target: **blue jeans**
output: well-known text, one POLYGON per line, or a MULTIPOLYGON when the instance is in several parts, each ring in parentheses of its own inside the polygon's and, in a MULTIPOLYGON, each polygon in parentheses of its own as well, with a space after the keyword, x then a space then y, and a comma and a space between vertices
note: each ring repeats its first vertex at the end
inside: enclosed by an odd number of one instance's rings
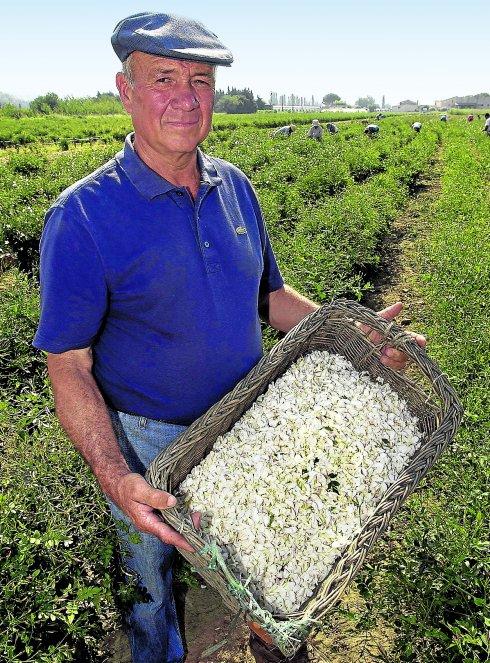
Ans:
MULTIPOLYGON (((129 634, 133 663, 181 663, 184 659, 184 649, 178 622, 172 586, 172 564, 175 551, 174 547, 164 543, 155 536, 138 531, 127 516, 114 504, 109 501, 111 513, 118 523, 118 532, 123 563, 131 572, 137 575, 140 588, 144 591, 146 602, 134 602, 128 617, 129 634)), ((186 427, 148 419, 120 412, 109 411, 116 436, 123 455, 131 470, 143 475, 150 463, 158 453, 167 447, 186 427)))

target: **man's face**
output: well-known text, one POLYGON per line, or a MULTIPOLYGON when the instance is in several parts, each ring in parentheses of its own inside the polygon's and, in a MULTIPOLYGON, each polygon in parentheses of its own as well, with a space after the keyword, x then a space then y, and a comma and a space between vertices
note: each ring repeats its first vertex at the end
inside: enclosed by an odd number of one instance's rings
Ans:
POLYGON ((208 134, 211 128, 214 94, 214 71, 211 64, 166 58, 139 52, 133 52, 131 61, 134 81, 132 87, 122 74, 118 74, 116 80, 123 104, 132 117, 137 144, 162 156, 169 157, 193 152, 197 146, 208 134))

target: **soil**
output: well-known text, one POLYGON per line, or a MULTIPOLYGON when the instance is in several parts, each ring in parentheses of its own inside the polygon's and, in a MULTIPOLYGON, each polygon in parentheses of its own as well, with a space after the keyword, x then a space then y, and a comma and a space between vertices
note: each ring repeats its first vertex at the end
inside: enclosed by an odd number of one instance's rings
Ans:
MULTIPOLYGON (((381 261, 374 273, 368 276, 374 287, 364 298, 363 304, 375 310, 383 308, 397 301, 404 301, 404 308, 400 322, 410 325, 411 318, 421 319, 424 301, 416 292, 415 260, 413 248, 415 236, 419 240, 424 232, 424 219, 439 191, 439 178, 438 161, 434 160, 429 173, 422 176, 413 189, 410 203, 393 225, 381 248, 381 261)), ((185 663, 255 663, 248 649, 248 628, 242 623, 230 631, 232 616, 223 604, 219 595, 210 587, 203 585, 190 589, 186 598, 186 634, 189 651, 185 663), (224 645, 218 650, 205 656, 205 651, 224 640, 224 645)), ((359 629, 355 619, 344 618, 339 610, 330 617, 328 631, 315 634, 307 641, 312 663, 370 663, 393 660, 389 653, 393 650, 394 634, 390 625, 379 622, 372 628, 359 629)), ((104 649, 110 652, 109 663, 131 663, 127 638, 122 631, 110 635, 104 644, 104 649)), ((363 610, 364 604, 353 582, 349 591, 340 602, 346 613, 355 614, 363 610)))
POLYGON ((431 206, 440 193, 440 173, 439 158, 437 154, 430 166, 430 171, 421 176, 412 190, 412 197, 408 206, 392 225, 390 231, 384 239, 380 248, 381 261, 371 279, 374 288, 365 295, 362 304, 377 311, 398 301, 404 302, 404 308, 398 320, 402 326, 410 326, 412 318, 420 320, 425 302, 417 293, 416 283, 417 279, 417 265, 413 247, 415 239, 419 240, 424 237, 425 231, 424 218, 428 216, 431 206))
MULTIPOLYGON (((218 593, 208 586, 202 585, 197 588, 190 588, 186 598, 186 637, 188 645, 188 654, 185 663, 256 663, 248 648, 248 627, 242 622, 230 631, 230 625, 234 618, 223 604, 218 593), (223 646, 215 652, 205 653, 223 641, 223 646)), ((318 633, 309 638, 308 645, 312 663, 352 663, 381 661, 390 649, 393 638, 392 630, 386 625, 378 624, 371 630, 358 631, 350 619, 334 616, 329 625, 329 634, 318 633)), ((128 639, 121 630, 109 635, 102 649, 109 652, 108 663, 131 663, 128 639)), ((342 601, 342 607, 351 612, 356 612, 361 606, 362 600, 353 587, 342 601)))

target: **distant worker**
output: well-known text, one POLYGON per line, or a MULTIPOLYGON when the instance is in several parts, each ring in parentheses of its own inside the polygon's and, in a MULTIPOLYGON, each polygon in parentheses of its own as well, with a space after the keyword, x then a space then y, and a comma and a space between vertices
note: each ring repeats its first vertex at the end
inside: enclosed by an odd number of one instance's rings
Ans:
POLYGON ((485 131, 490 138, 490 113, 486 112, 485 115, 485 122, 484 126, 483 131, 485 131))
POLYGON ((469 114, 467 117, 467 121, 470 122, 472 122, 474 120, 474 116, 473 114, 469 114))
POLYGON ((290 136, 293 132, 295 128, 295 124, 289 124, 291 125, 286 125, 277 129, 272 133, 273 137, 280 136, 290 136))
POLYGON ((448 118, 447 114, 444 114, 440 116, 440 121, 445 122, 449 121, 448 120, 448 118))
POLYGON ((412 124, 412 128, 415 132, 419 133, 422 127, 422 124, 419 122, 415 122, 412 124))
POLYGON ((323 129, 320 124, 318 119, 314 119, 310 128, 307 134, 307 137, 315 140, 319 142, 323 139, 323 129))
POLYGON ((364 134, 369 135, 367 136, 373 137, 379 133, 379 126, 375 124, 369 124, 364 130, 364 134))
POLYGON ((386 116, 382 113, 378 113, 375 118, 377 120, 384 119, 385 117, 386 116))
POLYGON ((339 130, 337 126, 333 123, 330 122, 326 124, 327 131, 331 134, 334 134, 338 133, 339 130))

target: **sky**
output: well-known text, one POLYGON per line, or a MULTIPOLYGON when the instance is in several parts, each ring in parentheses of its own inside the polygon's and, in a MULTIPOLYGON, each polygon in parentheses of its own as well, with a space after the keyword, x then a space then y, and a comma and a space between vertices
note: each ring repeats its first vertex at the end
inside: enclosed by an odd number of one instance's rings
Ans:
POLYGON ((53 90, 60 96, 90 96, 99 91, 115 91, 114 76, 119 69, 119 62, 111 47, 110 36, 116 23, 122 18, 141 11, 163 11, 191 17, 202 22, 217 35, 233 53, 235 61, 231 68, 218 67, 217 88, 248 87, 268 101, 271 91, 320 99, 330 91, 352 104, 360 96, 372 95, 379 103, 385 94, 387 103, 394 104, 406 99, 432 104, 437 99, 490 91, 490 3, 486 0, 455 1, 451 0, 338 0, 332 3, 322 0, 279 1, 251 0, 246 2, 189 0, 185 3, 172 0, 159 4, 154 1, 110 0, 17 0, 1 4, 0 23, 3 29, 0 44, 0 90, 26 100, 53 90))

